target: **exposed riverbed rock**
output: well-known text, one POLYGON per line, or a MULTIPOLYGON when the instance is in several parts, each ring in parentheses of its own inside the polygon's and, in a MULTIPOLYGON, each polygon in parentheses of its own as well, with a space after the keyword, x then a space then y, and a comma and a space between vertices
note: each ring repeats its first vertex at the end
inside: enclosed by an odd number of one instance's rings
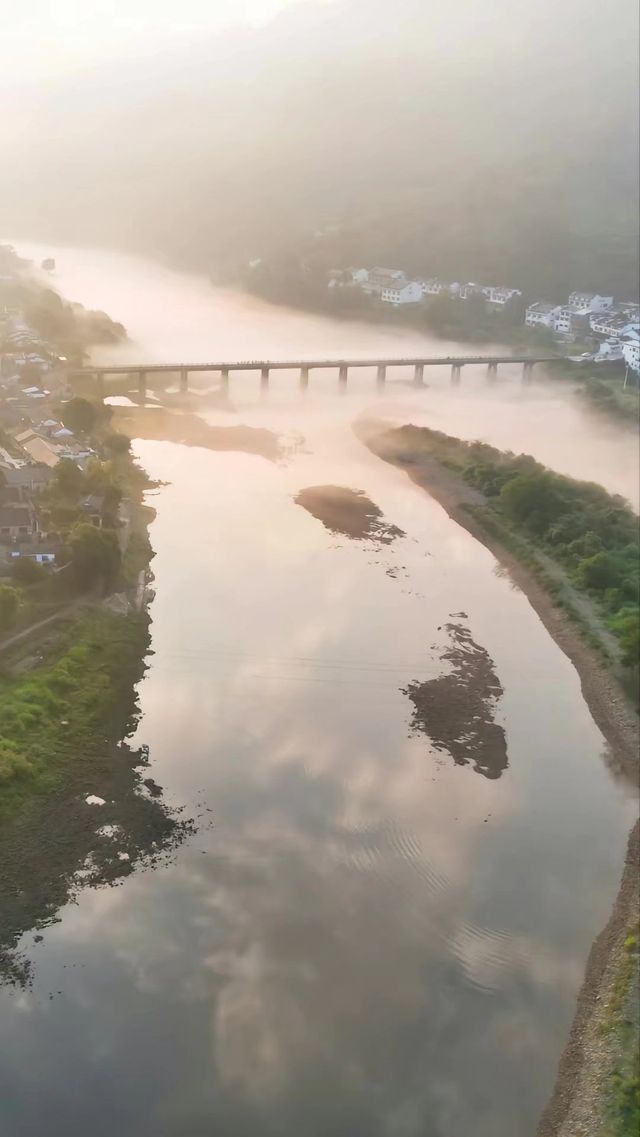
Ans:
POLYGON ((448 673, 431 680, 410 683, 403 691, 413 703, 411 734, 425 734, 435 750, 448 753, 458 765, 472 765, 475 771, 490 779, 498 779, 508 765, 507 744, 504 730, 494 719, 497 703, 504 692, 487 651, 474 641, 468 628, 459 623, 449 623, 445 626, 452 642, 441 658, 452 666, 448 673))
POLYGON ((331 532, 345 536, 355 540, 369 540, 384 544, 389 544, 396 539, 405 535, 401 529, 385 520, 381 510, 361 491, 343 487, 329 485, 325 486, 308 487, 300 491, 294 500, 316 518, 331 532))

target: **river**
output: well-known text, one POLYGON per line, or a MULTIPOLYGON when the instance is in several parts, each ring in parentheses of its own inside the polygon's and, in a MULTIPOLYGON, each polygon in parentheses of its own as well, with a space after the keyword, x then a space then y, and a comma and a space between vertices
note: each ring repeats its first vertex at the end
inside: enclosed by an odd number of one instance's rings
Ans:
MULTIPOLYGON (((5 1137, 112 1137, 533 1137, 570 1026, 589 948, 613 903, 635 805, 633 792, 611 772, 605 743, 587 711, 576 672, 491 555, 400 471, 377 460, 354 436, 349 423, 363 410, 530 452, 556 468, 632 497, 637 488, 635 442, 629 433, 584 409, 569 387, 540 378, 527 388, 507 369, 491 386, 479 369, 468 368, 457 391, 437 372, 418 394, 396 373, 381 397, 365 370, 340 397, 333 379, 316 377, 304 399, 284 374, 261 399, 254 379, 231 378, 232 411, 202 405, 209 424, 266 427, 280 439, 280 459, 139 438, 134 451, 160 487, 152 492, 155 595, 150 607, 153 655, 139 688, 140 718, 133 744, 149 746, 152 773, 170 803, 201 819, 199 829, 166 864, 130 876, 119 888, 85 889, 38 941, 26 933, 23 946, 35 962, 32 988, 0 991, 0 1117, 5 1137), (409 685, 451 674, 451 639, 462 628, 490 661, 501 686, 494 713, 506 741, 506 764, 489 771, 455 763, 448 749, 412 727, 409 685), (401 533, 383 540, 355 540, 330 530, 293 500, 305 487, 329 484, 363 491, 401 533)), ((104 310, 127 326, 134 344, 95 353, 95 361, 324 356, 466 351, 414 333, 281 310, 141 259, 91 250, 16 245, 25 255, 56 257, 55 285, 70 298, 104 310)))

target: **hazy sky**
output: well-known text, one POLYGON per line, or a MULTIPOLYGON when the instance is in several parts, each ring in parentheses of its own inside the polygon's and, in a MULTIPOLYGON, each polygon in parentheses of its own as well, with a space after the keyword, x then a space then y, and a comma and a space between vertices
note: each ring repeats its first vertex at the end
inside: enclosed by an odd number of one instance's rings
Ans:
POLYGON ((261 23, 285 8, 309 0, 15 0, 8 0, 2 15, 3 81, 30 82, 45 77, 101 64, 115 57, 147 55, 228 27, 261 23))

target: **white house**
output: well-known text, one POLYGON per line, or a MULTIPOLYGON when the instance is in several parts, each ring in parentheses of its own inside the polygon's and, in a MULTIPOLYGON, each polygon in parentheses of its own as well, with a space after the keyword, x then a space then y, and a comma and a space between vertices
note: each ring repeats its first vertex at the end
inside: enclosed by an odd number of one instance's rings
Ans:
POLYGON ((623 347, 619 340, 615 339, 608 339, 600 342, 598 353, 594 358, 597 362, 620 360, 623 358, 623 347))
POLYGON ((595 334, 601 336, 606 339, 612 339, 622 340, 626 338, 635 338, 638 334, 640 327, 640 323, 636 322, 629 322, 624 316, 604 316, 602 317, 592 316, 590 320, 591 331, 595 334))
POLYGON ((602 296, 598 294, 592 294, 584 292, 575 291, 570 294, 568 302, 569 307, 579 310, 586 309, 594 313, 607 311, 613 307, 614 299, 612 296, 602 296))
POLYGON ((631 340, 623 344, 622 352, 625 362, 628 367, 637 374, 640 374, 640 340, 631 340))
POLYGON ((589 314, 588 309, 579 310, 569 306, 559 307, 554 319, 553 330, 568 340, 574 340, 586 334, 589 329, 589 314))
POLYGON ((502 286, 484 286, 482 291, 488 303, 498 307, 503 307, 517 296, 521 296, 521 291, 517 289, 509 288, 502 286))
POLYGON ((460 300, 467 300, 476 295, 481 295, 485 292, 483 287, 472 282, 462 283, 463 284, 456 283, 452 284, 450 288, 451 295, 456 295, 460 300))
POLYGON ((383 302, 395 304, 415 303, 422 299, 422 287, 420 283, 416 281, 401 280, 382 288, 381 297, 383 302))
POLYGON ((360 268, 356 268, 352 267, 347 270, 351 277, 351 280, 353 284, 361 285, 367 281, 369 277, 369 273, 367 269, 362 267, 360 268))
POLYGON ((592 313, 590 317, 590 326, 593 333, 604 338, 618 337, 622 328, 625 326, 625 318, 619 314, 605 313, 592 313))
POLYGON ((374 267, 368 274, 367 279, 361 283, 361 288, 366 292, 381 295, 383 288, 387 288, 395 286, 399 281, 406 282, 406 278, 403 271, 379 267, 374 267))
POLYGON ((560 310, 560 306, 554 305, 548 302, 542 301, 538 301, 526 307, 525 324, 531 327, 540 326, 552 329, 554 328, 556 317, 560 310))
POLYGON ((426 280, 421 280, 417 283, 421 285, 423 296, 430 295, 434 296, 442 293, 448 291, 448 286, 443 282, 434 277, 426 280))
POLYGON ((636 302, 619 302, 614 305, 613 311, 625 316, 627 320, 633 323, 636 323, 640 321, 640 305, 636 302))

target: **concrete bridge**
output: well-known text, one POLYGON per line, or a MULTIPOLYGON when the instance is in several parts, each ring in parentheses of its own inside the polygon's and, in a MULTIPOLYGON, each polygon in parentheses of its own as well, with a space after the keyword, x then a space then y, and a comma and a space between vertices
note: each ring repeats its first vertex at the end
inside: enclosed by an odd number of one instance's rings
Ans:
POLYGON ((496 377, 499 365, 510 364, 521 364, 523 381, 531 379, 534 365, 563 358, 557 355, 500 355, 436 356, 426 357, 350 359, 264 360, 162 364, 122 364, 83 368, 72 373, 72 378, 83 377, 95 380, 98 396, 104 399, 105 389, 104 381, 106 376, 129 375, 136 379, 139 393, 145 396, 148 377, 160 374, 175 374, 179 376, 180 390, 187 393, 190 374, 201 372, 219 373, 222 389, 227 389, 231 372, 259 371, 262 390, 268 389, 271 370, 286 370, 298 372, 300 389, 308 389, 310 372, 314 370, 337 370, 339 387, 345 389, 349 370, 357 368, 375 368, 377 388, 385 387, 387 367, 403 367, 412 370, 415 386, 423 385, 425 368, 447 365, 451 370, 451 383, 459 384, 463 367, 469 365, 486 365, 488 377, 496 377))

